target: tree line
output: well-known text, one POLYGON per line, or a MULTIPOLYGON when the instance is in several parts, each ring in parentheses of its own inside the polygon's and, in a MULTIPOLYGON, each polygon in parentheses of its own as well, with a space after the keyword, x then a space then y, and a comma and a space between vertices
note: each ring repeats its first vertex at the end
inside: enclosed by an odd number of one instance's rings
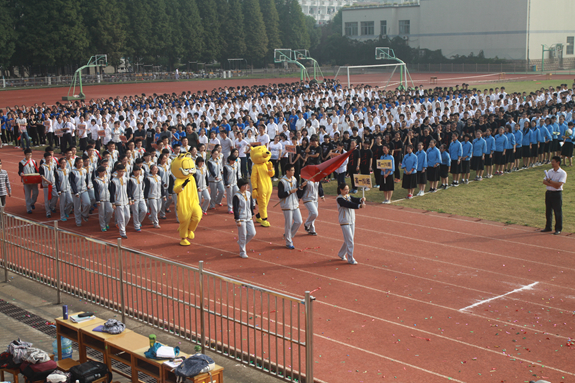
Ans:
POLYGON ((124 58, 135 68, 135 64, 157 65, 173 70, 190 62, 226 62, 228 58, 244 58, 250 66, 261 67, 273 62, 273 52, 275 48, 311 49, 311 39, 319 41, 314 19, 304 15, 297 0, 0 0, 0 64, 5 74, 10 75, 16 69, 38 75, 71 73, 78 67, 85 64, 90 56, 97 54, 107 54, 109 65, 118 66, 124 58))

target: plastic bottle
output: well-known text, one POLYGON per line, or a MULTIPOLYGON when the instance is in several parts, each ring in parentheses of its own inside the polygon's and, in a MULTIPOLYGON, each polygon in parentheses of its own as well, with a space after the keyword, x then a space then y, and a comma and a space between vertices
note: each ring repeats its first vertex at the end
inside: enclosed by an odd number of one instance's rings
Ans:
MULTIPOLYGON (((62 359, 72 358, 73 349, 72 348, 72 342, 71 340, 67 338, 61 337, 62 357, 62 359)), ((58 351, 57 340, 54 340, 52 344, 53 348, 54 360, 57 361, 58 359, 58 351)))

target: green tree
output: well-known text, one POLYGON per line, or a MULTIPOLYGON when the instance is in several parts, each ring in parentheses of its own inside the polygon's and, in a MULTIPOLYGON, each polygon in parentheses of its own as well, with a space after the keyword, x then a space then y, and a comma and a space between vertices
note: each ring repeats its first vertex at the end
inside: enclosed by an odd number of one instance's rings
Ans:
POLYGON ((147 1, 133 0, 124 0, 126 12, 129 15, 128 20, 129 21, 127 39, 128 52, 131 57, 131 61, 134 71, 141 71, 140 65, 144 63, 145 58, 150 54, 150 41, 152 26, 152 20, 151 16, 152 12, 147 1))
POLYGON ((178 0, 178 8, 177 10, 181 16, 179 25, 179 29, 181 33, 182 45, 182 62, 187 64, 190 61, 196 61, 201 57, 204 44, 202 39, 203 31, 199 10, 197 6, 196 0, 178 0))
POLYGON ((80 63, 85 64, 88 58, 86 54, 89 42, 81 11, 81 3, 76 0, 54 0, 49 2, 42 0, 30 0, 21 3, 18 11, 20 15, 17 28, 18 37, 17 42, 18 60, 21 65, 55 66, 62 67, 67 66, 71 69, 75 69, 80 63))
POLYGON ((16 44, 15 21, 15 15, 14 8, 10 6, 7 0, 0 0, 0 65, 5 68, 10 65, 11 60, 15 50, 16 44))
POLYGON ((273 56, 274 49, 278 49, 282 48, 282 42, 280 36, 279 21, 279 17, 275 2, 275 0, 260 0, 260 7, 263 17, 266 28, 266 34, 268 38, 268 47, 267 58, 270 62, 272 60, 273 56))
POLYGON ((309 50, 315 50, 319 46, 321 39, 321 33, 322 35, 321 29, 317 24, 315 19, 311 16, 305 16, 306 28, 309 36, 310 42, 309 50))
POLYGON ((279 17, 281 21, 280 26, 280 35, 282 42, 283 48, 298 49, 309 49, 310 43, 309 35, 306 27, 305 16, 302 11, 298 0, 279 0, 276 4, 278 11, 279 17))
POLYGON ((116 0, 92 0, 86 3, 84 10, 84 20, 89 33, 90 44, 88 51, 89 55, 100 54, 108 54, 108 63, 116 67, 120 64, 120 60, 126 52, 126 40, 125 19, 118 3, 116 0))
POLYGON ((268 51, 268 39, 266 33, 266 28, 260 8, 258 0, 243 0, 243 11, 244 17, 247 17, 249 21, 249 26, 246 31, 246 50, 248 58, 254 63, 261 63, 263 59, 268 51))
POLYGON ((218 58, 222 50, 222 41, 216 3, 212 0, 197 0, 198 8, 199 9, 203 28, 203 35, 204 49, 202 53, 202 59, 208 62, 212 61, 218 58))
POLYGON ((166 0, 141 0, 142 3, 146 1, 149 5, 149 9, 152 10, 152 23, 149 35, 149 52, 151 57, 152 63, 159 63, 162 58, 166 58, 169 60, 167 64, 171 66, 174 60, 173 41, 173 35, 172 31, 173 25, 167 12, 166 0))
POLYGON ((229 7, 224 11, 226 12, 225 19, 222 30, 223 40, 225 41, 221 57, 222 65, 229 58, 244 58, 246 54, 246 34, 244 28, 244 18, 240 0, 229 0, 229 7))

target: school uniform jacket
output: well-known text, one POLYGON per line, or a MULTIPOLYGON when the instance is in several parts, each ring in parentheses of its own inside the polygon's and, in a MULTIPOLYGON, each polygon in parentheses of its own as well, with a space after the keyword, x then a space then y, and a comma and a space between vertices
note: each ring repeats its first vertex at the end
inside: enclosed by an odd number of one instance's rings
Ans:
POLYGON ((280 199, 280 206, 282 210, 294 210, 299 208, 299 202, 296 193, 290 193, 291 190, 298 188, 297 179, 294 177, 288 180, 287 176, 283 176, 278 184, 278 196, 280 199))
POLYGON ((361 199, 354 197, 349 195, 344 196, 340 195, 336 198, 338 205, 338 219, 340 225, 349 225, 355 223, 355 209, 359 209, 361 204, 361 199))
POLYGON ((110 194, 110 202, 117 206, 124 206, 129 204, 129 199, 127 189, 127 183, 124 177, 119 178, 115 175, 111 180, 108 187, 110 194))
POLYGON ((162 186, 162 181, 159 175, 150 175, 144 179, 144 197, 147 199, 159 199, 165 197, 165 190, 162 186))
POLYGON ((98 177, 96 178, 95 178, 93 182, 96 202, 109 202, 110 200, 110 194, 108 186, 108 179, 106 176, 103 180, 98 177))
POLYGON ((196 172, 194 175, 196 182, 197 188, 201 191, 207 190, 209 181, 208 180, 208 172, 205 165, 201 166, 203 167, 198 167, 196 172))
POLYGON ((324 197, 324 192, 321 182, 316 182, 308 181, 304 189, 298 189, 297 193, 298 197, 305 203, 310 202, 314 202, 318 201, 318 197, 324 197))
POLYGON ((255 205, 254 201, 251 196, 251 192, 247 191, 243 194, 239 191, 234 194, 232 203, 233 207, 234 216, 234 220, 241 222, 248 221, 252 220, 255 205))
POLYGON ((215 179, 217 178, 221 179, 222 172, 222 168, 220 162, 211 158, 207 161, 208 175, 208 181, 211 182, 216 182, 220 181, 215 179))
POLYGON ((71 189, 73 194, 78 195, 82 193, 87 191, 88 187, 88 173, 85 168, 78 169, 76 168, 71 171, 69 175, 69 180, 71 189))
MULTIPOLYGON (((45 177, 48 181, 52 183, 52 185, 55 185, 56 181, 55 171, 56 169, 54 165, 52 164, 43 163, 40 167, 39 172, 41 175, 45 177)), ((49 184, 43 179, 42 180, 42 187, 47 188, 48 188, 49 184)))
POLYGON ((62 169, 63 168, 58 168, 55 173, 55 181, 56 188, 58 193, 66 192, 70 191, 69 173, 70 173, 66 168, 62 169))
POLYGON ((223 177, 224 185, 227 186, 233 186, 237 185, 237 173, 236 164, 235 164, 231 166, 229 164, 224 166, 223 173, 223 177))
POLYGON ((431 147, 427 149, 427 166, 430 167, 441 164, 441 154, 440 150, 436 147, 431 148, 431 147))
POLYGON ((18 174, 21 176, 27 174, 33 174, 38 173, 38 169, 37 164, 35 160, 31 159, 29 160, 25 159, 19 162, 19 169, 18 174))
POLYGON ((130 201, 139 201, 144 199, 144 176, 142 175, 138 176, 132 175, 129 180, 128 185, 128 196, 130 201))
POLYGON ((473 145, 472 156, 475 157, 482 157, 486 152, 486 141, 482 138, 477 138, 473 140, 473 145))

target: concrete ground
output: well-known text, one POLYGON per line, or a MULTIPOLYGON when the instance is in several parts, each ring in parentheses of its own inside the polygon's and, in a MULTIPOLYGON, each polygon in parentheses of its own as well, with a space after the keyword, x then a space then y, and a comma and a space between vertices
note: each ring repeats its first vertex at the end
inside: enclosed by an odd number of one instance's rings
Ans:
MULTIPOLYGON (((62 306, 56 304, 56 291, 28 279, 9 273, 8 283, 0 283, 0 299, 40 317, 47 322, 54 322, 54 318, 62 316, 62 306)), ((12 317, 0 312, 0 352, 4 351, 12 340, 20 338, 51 354, 54 338, 23 322, 27 319, 24 314, 22 319, 12 317)), ((214 359, 216 363, 224 367, 224 377, 226 383, 265 383, 278 382, 278 379, 240 364, 230 359, 209 352, 206 354, 214 359)), ((190 354, 194 353, 194 345, 189 342, 159 331, 141 323, 127 319, 126 327, 145 336, 153 333, 157 335, 157 340, 161 343, 180 347, 183 352, 190 354)), ((92 311, 97 316, 104 319, 114 318, 120 319, 119 315, 103 308, 62 293, 62 304, 68 304, 69 312, 92 311)), ((128 379, 122 379, 116 374, 113 381, 128 382, 128 379)), ((5 381, 13 382, 12 377, 6 373, 5 381)), ((78 359, 78 353, 74 350, 73 358, 78 359)), ((0 278, 3 282, 3 269, 0 278)), ((23 381, 22 375, 19 381, 23 381)))

